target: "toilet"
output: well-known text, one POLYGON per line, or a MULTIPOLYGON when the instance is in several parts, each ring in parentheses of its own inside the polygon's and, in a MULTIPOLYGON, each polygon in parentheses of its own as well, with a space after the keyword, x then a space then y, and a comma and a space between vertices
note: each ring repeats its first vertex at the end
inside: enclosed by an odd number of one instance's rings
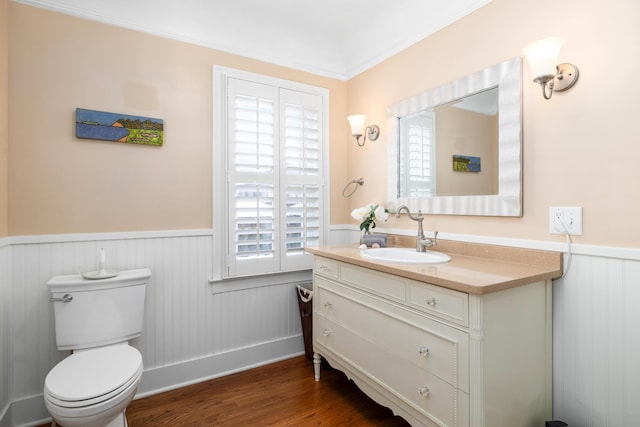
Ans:
POLYGON ((135 395, 143 370, 142 356, 137 349, 129 345, 128 341, 141 335, 143 325, 145 292, 151 273, 148 268, 120 272, 113 277, 95 280, 88 280, 79 275, 56 276, 48 281, 54 311, 56 343, 59 350, 72 350, 71 354, 53 367, 46 377, 44 387, 45 404, 55 423, 67 427, 127 427, 125 410, 135 395))

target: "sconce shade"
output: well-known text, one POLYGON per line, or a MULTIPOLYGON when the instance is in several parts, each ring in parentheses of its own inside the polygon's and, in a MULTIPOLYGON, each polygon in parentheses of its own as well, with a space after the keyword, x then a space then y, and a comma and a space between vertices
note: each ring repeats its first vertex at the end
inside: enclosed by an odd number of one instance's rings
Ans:
POLYGON ((546 82, 554 78, 557 72, 556 66, 558 63, 558 58, 560 49, 564 43, 564 39, 557 37, 553 37, 534 42, 526 46, 523 50, 523 54, 527 59, 533 79, 537 82, 546 82))
POLYGON ((350 124, 351 128, 352 135, 357 137, 363 135, 364 131, 364 127, 367 116, 365 115, 351 115, 347 117, 350 124))

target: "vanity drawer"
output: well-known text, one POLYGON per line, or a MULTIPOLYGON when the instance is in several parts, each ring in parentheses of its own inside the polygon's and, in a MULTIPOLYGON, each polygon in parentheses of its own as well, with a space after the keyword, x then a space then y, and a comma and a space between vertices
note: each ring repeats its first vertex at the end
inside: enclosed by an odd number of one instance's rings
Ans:
POLYGON ((339 277, 339 262, 326 258, 314 256, 314 273, 315 273, 330 277, 337 278, 339 277))
POLYGON ((468 405, 468 399, 464 398, 466 394, 429 372, 407 363, 388 351, 389 349, 376 344, 336 323, 319 315, 316 322, 318 334, 317 342, 351 365, 355 366, 377 384, 391 391, 394 395, 431 420, 427 425, 456 426, 462 425, 457 423, 456 409, 461 406, 468 405))
POLYGON ((468 294, 425 283, 412 281, 408 281, 406 291, 407 303, 411 306, 425 312, 466 327, 468 324, 469 311, 468 294))
POLYGON ((361 267, 354 266, 347 264, 343 264, 340 273, 340 279, 344 282, 359 288, 376 294, 385 297, 398 301, 405 302, 405 280, 401 278, 376 271, 372 271, 361 267))
POLYGON ((469 391, 468 351, 468 334, 449 326, 415 314, 406 314, 413 319, 403 319, 402 315, 398 316, 398 310, 403 310, 396 307, 395 317, 385 313, 385 303, 375 300, 375 307, 371 307, 365 302, 351 297, 348 289, 345 294, 340 294, 340 285, 322 279, 318 279, 314 298, 316 302, 316 314, 342 327, 385 350, 396 358, 404 366, 412 365, 416 368, 432 373, 455 387, 469 391))

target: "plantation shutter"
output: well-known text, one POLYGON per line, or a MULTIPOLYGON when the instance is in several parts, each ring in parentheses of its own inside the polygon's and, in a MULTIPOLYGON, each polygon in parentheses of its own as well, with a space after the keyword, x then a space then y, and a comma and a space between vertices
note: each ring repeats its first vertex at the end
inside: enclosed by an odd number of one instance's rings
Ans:
POLYGON ((321 140, 322 100, 320 96, 289 90, 281 89, 281 97, 282 123, 284 139, 282 155, 282 181, 284 205, 282 223, 284 224, 282 270, 293 270, 308 267, 311 262, 311 255, 304 252, 304 247, 318 246, 320 235, 322 174, 321 173, 321 140))
POLYGON ((311 255, 304 252, 305 246, 318 246, 320 239, 322 181, 321 162, 322 97, 266 84, 231 78, 228 82, 227 124, 228 132, 228 180, 227 184, 228 210, 228 248, 227 259, 229 276, 243 276, 311 268, 311 255))
POLYGON ((403 140, 408 142, 403 146, 404 151, 402 154, 406 167, 401 168, 403 175, 401 178, 405 180, 404 186, 407 190, 405 197, 413 197, 430 196, 435 195, 435 141, 434 114, 429 112, 423 112, 419 114, 405 119, 401 125, 401 130, 404 134, 403 140))
POLYGON ((279 263, 276 241, 278 209, 277 179, 279 165, 276 155, 276 142, 279 130, 275 123, 277 114, 276 105, 277 92, 272 86, 238 79, 229 79, 228 90, 228 217, 229 234, 228 243, 228 271, 230 276, 275 272, 279 263))

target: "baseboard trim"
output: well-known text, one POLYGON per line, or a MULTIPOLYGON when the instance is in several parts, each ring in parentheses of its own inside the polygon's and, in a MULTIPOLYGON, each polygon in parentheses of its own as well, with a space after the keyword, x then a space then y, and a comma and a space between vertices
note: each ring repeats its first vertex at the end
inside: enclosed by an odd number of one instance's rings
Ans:
MULTIPOLYGON (((301 335, 295 335, 287 338, 210 356, 177 364, 144 371, 135 399, 141 398, 246 370, 305 354, 301 335)), ((44 404, 43 394, 17 400, 7 407, 0 420, 0 427, 31 427, 50 422, 51 418, 44 404)))
MULTIPOLYGON (((7 426, 18 427, 31 427, 47 423, 51 421, 51 418, 44 404, 44 398, 42 394, 17 400, 12 402, 8 411, 7 426)), ((1 427, 6 425, 0 423, 1 427)))
POLYGON ((2 411, 0 414, 0 427, 11 427, 11 406, 7 405, 2 411))
POLYGON ((137 399, 201 382, 272 363, 304 354, 303 341, 301 335, 296 335, 287 338, 214 355, 169 366, 144 371, 142 379, 135 398, 137 399))

